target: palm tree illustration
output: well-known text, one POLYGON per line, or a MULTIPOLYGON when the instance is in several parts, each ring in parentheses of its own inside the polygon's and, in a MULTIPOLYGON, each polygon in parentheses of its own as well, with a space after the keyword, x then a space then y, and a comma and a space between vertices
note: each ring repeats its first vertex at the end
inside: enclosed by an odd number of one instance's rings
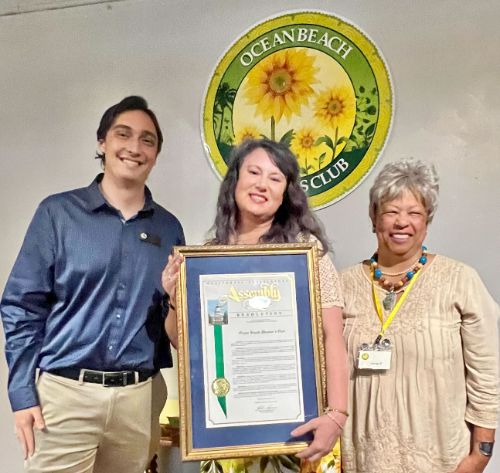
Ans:
POLYGON ((216 128, 216 121, 218 121, 217 141, 220 143, 221 141, 222 132, 224 128, 225 118, 227 114, 226 112, 232 113, 233 108, 233 104, 236 96, 236 89, 231 88, 227 82, 224 82, 218 89, 216 93, 215 99, 214 110, 214 128, 216 128))

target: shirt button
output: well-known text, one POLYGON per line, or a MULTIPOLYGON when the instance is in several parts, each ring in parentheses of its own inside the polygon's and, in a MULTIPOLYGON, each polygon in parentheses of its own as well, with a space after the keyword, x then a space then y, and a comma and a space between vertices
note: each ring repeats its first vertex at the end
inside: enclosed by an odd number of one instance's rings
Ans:
POLYGON ((121 314, 116 314, 116 318, 119 319, 121 318, 121 314))
POLYGON ((146 240, 148 236, 147 233, 143 232, 140 235, 140 239, 142 240, 146 240))
POLYGON ((111 350, 112 352, 113 347, 111 344, 108 348, 110 352, 111 350))

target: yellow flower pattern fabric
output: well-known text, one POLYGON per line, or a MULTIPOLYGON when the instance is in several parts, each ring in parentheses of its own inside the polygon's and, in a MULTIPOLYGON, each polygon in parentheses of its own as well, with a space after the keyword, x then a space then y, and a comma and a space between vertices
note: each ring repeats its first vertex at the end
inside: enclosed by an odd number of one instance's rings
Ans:
POLYGON ((312 462, 302 461, 293 456, 284 456, 286 455, 219 460, 213 460, 202 462, 200 472, 203 473, 341 473, 341 465, 340 442, 337 442, 333 450, 319 461, 312 462))

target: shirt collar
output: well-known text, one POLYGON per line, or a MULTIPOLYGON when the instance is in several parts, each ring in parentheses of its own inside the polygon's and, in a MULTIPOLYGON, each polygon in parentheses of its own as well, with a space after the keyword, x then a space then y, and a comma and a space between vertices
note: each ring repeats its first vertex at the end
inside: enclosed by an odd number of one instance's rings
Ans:
MULTIPOLYGON (((100 209, 105 206, 111 208, 101 192, 99 185, 103 178, 105 174, 100 173, 87 188, 88 192, 88 206, 91 211, 95 211, 100 209)), ((145 185, 145 203, 143 209, 140 210, 139 213, 148 212, 153 212, 153 200, 152 195, 148 187, 145 185)))

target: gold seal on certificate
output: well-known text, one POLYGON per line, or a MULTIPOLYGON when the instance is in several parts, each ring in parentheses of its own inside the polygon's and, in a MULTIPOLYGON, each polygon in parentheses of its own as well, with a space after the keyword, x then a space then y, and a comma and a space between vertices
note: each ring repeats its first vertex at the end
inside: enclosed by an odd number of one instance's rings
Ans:
POLYGON ((230 390, 230 384, 228 380, 224 378, 216 378, 212 383, 212 390, 214 394, 218 397, 224 396, 227 395, 230 390))

